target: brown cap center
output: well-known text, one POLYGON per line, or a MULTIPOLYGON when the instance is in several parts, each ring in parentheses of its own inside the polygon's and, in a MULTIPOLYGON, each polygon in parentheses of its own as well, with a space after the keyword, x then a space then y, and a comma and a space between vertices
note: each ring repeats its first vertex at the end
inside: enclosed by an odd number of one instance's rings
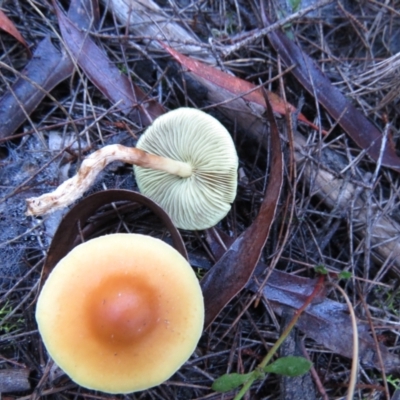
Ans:
POLYGON ((158 318, 157 296, 153 289, 141 279, 123 276, 109 278, 103 282, 94 290, 88 295, 87 308, 89 327, 93 334, 98 340, 111 344, 124 344, 139 340, 146 334, 153 329, 157 322, 158 318))

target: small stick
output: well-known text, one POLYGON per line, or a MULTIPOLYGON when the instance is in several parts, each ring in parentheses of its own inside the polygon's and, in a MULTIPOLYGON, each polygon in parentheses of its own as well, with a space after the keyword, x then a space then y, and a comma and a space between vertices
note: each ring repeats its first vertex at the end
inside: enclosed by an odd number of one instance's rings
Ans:
POLYGON ((351 369, 349 385, 346 400, 350 400, 354 399, 354 394, 357 381, 358 366, 359 360, 359 338, 358 331, 357 322, 355 314, 354 309, 349 298, 344 290, 337 284, 333 282, 329 282, 333 287, 341 293, 345 300, 349 309, 351 320, 352 327, 353 331, 353 350, 352 365, 351 369))

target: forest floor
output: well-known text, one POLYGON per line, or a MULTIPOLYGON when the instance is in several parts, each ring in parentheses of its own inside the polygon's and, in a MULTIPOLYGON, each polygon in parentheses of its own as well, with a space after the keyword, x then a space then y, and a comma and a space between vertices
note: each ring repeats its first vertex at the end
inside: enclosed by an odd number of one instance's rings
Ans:
MULTIPOLYGON (((1 2, 0 35, 0 333, 0 396, 3 400, 20 399, 235 399, 240 387, 220 394, 212 388, 214 380, 227 373, 248 373, 256 369, 302 307, 308 305, 283 344, 270 360, 296 355, 312 361, 311 371, 295 378, 264 372, 244 394, 244 399, 400 399, 400 291, 400 101, 400 0, 329 1, 297 0, 147 0, 80 0, 53 2, 44 0, 5 0, 1 2), (80 387, 53 364, 44 347, 35 321, 35 303, 40 290, 43 265, 47 272, 71 242, 52 242, 65 216, 63 230, 76 224, 88 238, 114 232, 139 232, 171 242, 171 234, 157 216, 142 208, 119 214, 112 206, 93 211, 97 216, 85 217, 87 232, 67 213, 71 206, 44 216, 26 216, 26 199, 48 192, 76 173, 82 160, 97 149, 117 143, 132 147, 151 121, 166 111, 182 107, 199 108, 220 120, 232 135, 239 157, 238 192, 229 214, 213 228, 198 231, 180 230, 190 261, 204 288, 207 326, 192 358, 165 384, 130 395, 110 395, 80 387), (52 244, 52 261, 45 260, 52 244), (265 108, 267 97, 274 115, 265 108), (353 346, 355 331, 359 349, 353 346), (224 279, 214 271, 223 269, 224 279)), ((117 160, 106 167, 83 197, 111 189, 138 190, 131 166, 117 160)))

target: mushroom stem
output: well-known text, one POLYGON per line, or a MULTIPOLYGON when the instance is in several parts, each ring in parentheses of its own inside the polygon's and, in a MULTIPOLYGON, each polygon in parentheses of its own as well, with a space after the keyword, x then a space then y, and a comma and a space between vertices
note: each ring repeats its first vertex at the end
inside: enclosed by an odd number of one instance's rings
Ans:
POLYGON ((186 163, 155 155, 146 152, 137 148, 133 148, 116 144, 103 147, 90 155, 84 160, 77 174, 60 185, 55 191, 36 197, 27 199, 27 210, 26 215, 41 215, 52 212, 58 209, 64 208, 82 196, 87 189, 93 184, 98 174, 109 164, 114 161, 120 161, 142 167, 164 171, 171 174, 186 178, 192 176, 192 167, 186 163))

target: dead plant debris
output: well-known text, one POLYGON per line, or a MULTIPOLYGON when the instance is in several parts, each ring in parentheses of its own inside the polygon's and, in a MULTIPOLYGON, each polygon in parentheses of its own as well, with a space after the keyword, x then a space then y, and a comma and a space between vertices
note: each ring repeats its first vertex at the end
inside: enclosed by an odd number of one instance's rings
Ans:
MULTIPOLYGON (((344 399, 348 393, 352 364, 352 325, 342 296, 329 282, 338 283, 350 299, 357 317, 360 351, 354 399, 396 399, 400 390, 399 328, 400 324, 400 165, 399 104, 400 0, 298 0, 203 0, 103 0, 39 1, 3 0, 0 16, 0 27, 8 32, 0 35, 0 311, 0 385, 4 399, 175 399, 179 400, 234 399, 238 389, 222 394, 211 390, 215 379, 227 373, 245 374, 254 370, 278 339, 295 312, 303 306, 324 273, 324 288, 304 311, 280 354, 302 356, 314 363, 308 375, 300 381, 269 374, 253 383, 246 395, 248 399, 344 399), (78 387, 51 362, 43 346, 33 317, 43 266, 54 236, 61 241, 59 226, 67 210, 37 218, 25 216, 25 199, 50 191, 75 174, 85 156, 106 145, 134 146, 146 126, 160 114, 179 107, 200 108, 220 120, 232 134, 240 158, 238 194, 229 215, 215 227, 205 231, 181 231, 189 259, 199 278, 214 276, 228 254, 241 253, 228 264, 229 279, 216 278, 217 287, 207 284, 214 296, 219 288, 224 299, 216 308, 194 355, 168 382, 153 389, 126 396, 112 396, 78 387), (250 243, 265 203, 266 190, 277 177, 275 153, 271 153, 273 121, 266 113, 261 88, 265 88, 273 108, 282 148, 283 181, 272 204, 278 209, 260 254, 244 254, 254 247, 241 245, 240 237, 250 243), (225 285, 232 281, 232 262, 250 259, 251 280, 243 279, 230 302, 225 285)), ((111 232, 139 232, 173 241, 162 221, 141 207, 107 205, 88 219, 86 226, 72 226, 75 236, 97 236, 111 232)), ((85 197, 109 189, 138 190, 130 167, 118 161, 107 166, 85 197)), ((265 237, 253 241, 263 244, 265 237)))

